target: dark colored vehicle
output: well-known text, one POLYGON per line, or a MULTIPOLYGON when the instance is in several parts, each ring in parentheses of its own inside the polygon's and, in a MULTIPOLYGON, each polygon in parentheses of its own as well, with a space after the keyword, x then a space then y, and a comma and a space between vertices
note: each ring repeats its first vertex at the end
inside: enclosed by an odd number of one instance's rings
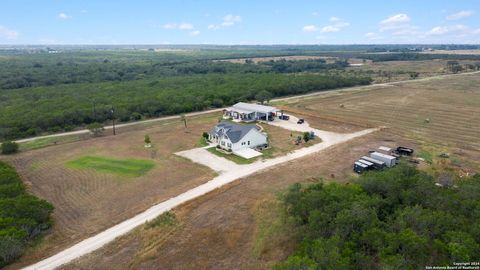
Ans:
POLYGON ((400 155, 411 156, 414 152, 414 150, 410 148, 400 146, 399 148, 398 146, 395 152, 400 155))
POLYGON ((289 120, 289 116, 287 115, 281 115, 280 114, 279 119, 284 120, 289 120))
POLYGON ((303 120, 302 118, 298 120, 297 123, 298 124, 303 124, 304 122, 304 118, 303 120))

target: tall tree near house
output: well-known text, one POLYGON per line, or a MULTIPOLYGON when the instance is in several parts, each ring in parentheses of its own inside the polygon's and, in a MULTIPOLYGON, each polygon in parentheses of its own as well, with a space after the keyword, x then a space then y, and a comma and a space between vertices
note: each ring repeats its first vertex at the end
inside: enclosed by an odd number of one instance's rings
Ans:
POLYGON ((263 90, 256 94, 255 99, 263 104, 264 104, 265 100, 268 103, 271 99, 274 96, 271 93, 265 90, 263 90))

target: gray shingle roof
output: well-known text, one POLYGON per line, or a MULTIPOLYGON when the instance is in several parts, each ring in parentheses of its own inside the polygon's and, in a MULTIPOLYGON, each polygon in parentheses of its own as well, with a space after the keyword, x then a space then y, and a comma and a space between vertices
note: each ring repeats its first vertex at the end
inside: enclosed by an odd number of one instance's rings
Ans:
POLYGON ((216 135, 220 137, 223 136, 223 130, 232 143, 235 143, 241 140, 249 131, 253 129, 257 129, 256 125, 245 125, 237 124, 226 121, 222 121, 209 131, 209 134, 214 135, 216 135))

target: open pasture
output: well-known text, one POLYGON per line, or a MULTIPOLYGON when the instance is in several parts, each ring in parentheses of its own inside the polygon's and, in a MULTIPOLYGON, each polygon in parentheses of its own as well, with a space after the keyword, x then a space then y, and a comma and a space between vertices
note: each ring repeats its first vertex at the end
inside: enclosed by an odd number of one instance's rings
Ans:
POLYGON ((283 107, 295 112, 313 116, 319 119, 325 118, 329 121, 335 121, 365 126, 385 126, 390 133, 400 135, 415 140, 427 148, 433 148, 467 157, 473 162, 480 162, 480 91, 478 87, 480 80, 480 73, 416 82, 410 82, 358 91, 330 93, 323 95, 295 101, 283 107))
POLYGON ((199 117, 187 118, 187 130, 181 121, 177 119, 118 129, 116 136, 111 136, 109 129, 103 136, 73 142, 63 141, 48 147, 22 152, 16 155, 0 157, 17 169, 30 192, 39 197, 47 200, 54 205, 52 232, 38 245, 28 252, 16 263, 10 266, 15 269, 38 260, 127 219, 153 205, 201 184, 213 178, 216 174, 209 169, 173 154, 178 151, 190 149, 195 147, 203 131, 207 130, 218 121, 218 115, 206 115, 199 117), (144 137, 147 133, 151 137, 153 148, 144 148, 144 137))

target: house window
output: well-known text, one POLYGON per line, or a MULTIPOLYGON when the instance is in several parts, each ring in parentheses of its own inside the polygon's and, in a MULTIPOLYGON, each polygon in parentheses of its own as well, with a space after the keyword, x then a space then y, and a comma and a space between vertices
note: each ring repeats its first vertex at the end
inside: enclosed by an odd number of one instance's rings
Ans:
POLYGON ((250 145, 250 141, 248 141, 248 145, 250 145))
POLYGON ((231 143, 228 143, 227 145, 230 149, 231 147, 231 143))
POLYGON ((225 146, 225 142, 223 140, 221 143, 222 146, 225 146))

